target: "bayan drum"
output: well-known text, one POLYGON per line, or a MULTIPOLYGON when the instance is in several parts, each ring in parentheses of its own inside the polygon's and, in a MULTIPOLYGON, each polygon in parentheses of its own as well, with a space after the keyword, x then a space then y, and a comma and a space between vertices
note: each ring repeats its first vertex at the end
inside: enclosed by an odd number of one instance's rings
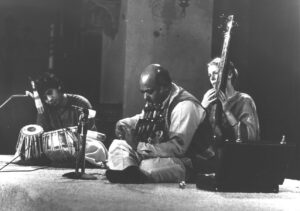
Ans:
MULTIPOLYGON (((87 139, 90 140, 95 140, 103 142, 105 142, 106 138, 106 135, 102 133, 95 131, 87 130, 87 139)), ((74 127, 69 127, 69 131, 70 129, 73 133, 77 133, 77 128, 79 127, 75 126, 72 126, 74 127)))
POLYGON ((24 126, 20 131, 16 147, 16 150, 15 157, 20 155, 21 156, 21 160, 30 161, 36 161, 40 159, 43 153, 42 140, 43 129, 41 126, 33 124, 29 124, 31 125, 24 126))

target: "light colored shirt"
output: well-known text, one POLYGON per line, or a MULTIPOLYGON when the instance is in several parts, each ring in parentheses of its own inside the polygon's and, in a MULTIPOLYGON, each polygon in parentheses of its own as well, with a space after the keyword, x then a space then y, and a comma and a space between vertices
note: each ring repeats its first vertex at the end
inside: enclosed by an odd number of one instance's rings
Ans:
MULTIPOLYGON (((143 142, 139 142, 137 147, 137 151, 143 158, 164 157, 184 157, 187 150, 192 140, 193 136, 199 125, 203 121, 205 117, 205 110, 201 106, 197 99, 189 93, 180 87, 173 83, 168 103, 171 104, 175 97, 179 95, 185 95, 195 100, 185 100, 178 103, 171 112, 169 129, 168 134, 168 140, 163 140, 165 141, 159 143, 153 144, 143 142)), ((134 129, 137 122, 142 116, 143 112, 130 118, 127 118, 120 120, 128 126, 132 130, 134 129)))
POLYGON ((260 130, 259 121, 254 101, 247 93, 235 92, 237 93, 228 100, 228 109, 234 116, 240 124, 240 128, 238 128, 238 124, 231 126, 228 122, 223 112, 221 125, 219 123, 216 127, 216 122, 214 118, 213 119, 216 107, 211 107, 209 119, 213 129, 215 129, 216 134, 223 139, 236 140, 239 133, 241 140, 252 141, 258 141, 260 138, 260 130), (220 125, 222 129, 220 129, 220 125))

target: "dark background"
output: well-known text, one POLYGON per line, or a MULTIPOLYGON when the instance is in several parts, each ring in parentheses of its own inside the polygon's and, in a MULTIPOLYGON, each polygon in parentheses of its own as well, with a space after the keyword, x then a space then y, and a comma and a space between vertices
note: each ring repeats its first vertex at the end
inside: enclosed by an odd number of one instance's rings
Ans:
MULTIPOLYGON (((220 55, 223 38, 219 26, 225 21, 220 17, 234 14, 238 26, 234 28, 230 48, 230 58, 236 65, 240 73, 240 90, 249 93, 255 100, 260 121, 262 139, 274 142, 280 142, 282 135, 286 135, 287 141, 298 145, 297 152, 289 170, 289 177, 300 178, 299 160, 300 160, 298 122, 300 115, 299 107, 300 95, 300 72, 299 68, 300 58, 300 16, 300 8, 298 0, 215 0, 213 18, 212 57, 220 55)), ((84 10, 80 0, 39 0, 26 4, 11 3, 0 5, 0 26, 1 44, 0 71, 1 77, 0 97, 1 103, 12 94, 22 93, 26 90, 30 90, 28 76, 34 77, 48 69, 49 37, 49 25, 55 23, 55 37, 54 42, 55 58, 53 71, 64 81, 66 87, 70 92, 82 94, 89 99, 97 111, 97 125, 99 130, 108 134, 109 138, 113 138, 113 130, 114 124, 122 115, 121 104, 100 104, 101 55, 102 43, 102 29, 96 29, 84 22, 84 10)), ((36 112, 32 100, 27 98, 19 98, 13 100, 0 110, 0 154, 13 154, 20 128, 27 124, 34 123, 36 112)))
MULTIPOLYGON (((86 14, 89 8, 85 8, 82 0, 28 0, 23 2, 7 1, 0 3, 0 33, 1 37, 0 41, 1 45, 0 64, 0 103, 4 102, 11 94, 24 94, 26 90, 32 91, 28 77, 36 78, 42 73, 46 71, 54 72, 63 82, 66 92, 81 94, 89 99, 95 110, 97 110, 96 123, 99 131, 108 134, 109 141, 112 137, 115 123, 121 116, 121 104, 100 104, 101 57, 102 45, 102 31, 103 29, 101 25, 96 28, 90 24, 86 14), (53 46, 54 67, 51 70, 48 65, 49 52, 50 46, 53 46), (54 38, 50 40, 50 25, 54 23, 54 38)), ((14 98, 0 110, 0 154, 13 154, 15 151, 15 147, 20 129, 25 125, 35 123, 36 115, 33 99, 25 98, 14 98)))
POLYGON ((300 156, 299 137, 299 123, 300 112, 299 108, 300 96, 300 71, 299 67, 300 63, 300 12, 299 1, 295 0, 283 1, 285 0, 223 0, 221 1, 215 1, 214 8, 213 28, 212 55, 214 57, 220 54, 223 40, 222 34, 218 28, 224 14, 226 18, 229 14, 233 14, 238 25, 233 30, 232 38, 230 46, 230 59, 234 62, 240 73, 240 79, 239 88, 253 97, 256 103, 261 129, 261 136, 263 140, 279 143, 283 135, 285 135, 288 143, 297 144, 296 155, 292 157, 293 161, 288 173, 292 177, 300 178, 300 168, 299 164, 300 156))

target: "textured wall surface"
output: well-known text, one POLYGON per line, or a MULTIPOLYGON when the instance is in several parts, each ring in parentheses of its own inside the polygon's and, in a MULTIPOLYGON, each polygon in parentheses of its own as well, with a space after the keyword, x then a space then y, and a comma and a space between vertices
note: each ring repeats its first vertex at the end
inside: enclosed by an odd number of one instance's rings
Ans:
POLYGON ((119 13, 119 18, 115 20, 118 24, 117 32, 113 38, 103 34, 102 71, 101 69, 100 101, 103 103, 122 103, 123 101, 124 72, 125 55, 125 51, 126 29, 126 24, 125 15, 127 7, 127 0, 122 0, 121 3, 119 13))
POLYGON ((208 0, 189 1, 189 5, 183 8, 179 4, 180 1, 166 0, 142 0, 138 1, 132 0, 127 0, 127 5, 123 1, 119 32, 115 40, 107 40, 103 50, 104 58, 103 77, 106 81, 102 83, 102 102, 123 102, 123 115, 126 116, 138 113, 143 105, 141 93, 139 91, 138 82, 140 73, 149 63, 160 63, 169 70, 174 81, 193 93, 196 97, 200 98, 208 85, 206 69, 206 63, 210 57, 212 25, 212 7, 213 1, 208 0))
POLYGON ((178 1, 164 0, 149 1, 145 0, 137 2, 133 0, 129 0, 126 19, 127 25, 126 50, 124 88, 124 115, 132 115, 141 109, 143 102, 138 86, 139 73, 150 63, 159 63, 166 67, 170 71, 171 75, 175 82, 189 90, 198 97, 201 97, 203 90, 207 88, 207 74, 205 70, 206 63, 210 56, 211 31, 212 19, 212 1, 190 1, 190 5, 184 10, 178 5, 178 1), (200 2, 206 2, 205 4, 200 2))
MULTIPOLYGON (((2 0, 0 3, 0 101, 1 105, 11 94, 25 94, 25 90, 30 90, 30 85, 28 80, 28 76, 34 77, 38 74, 46 70, 48 65, 49 39, 49 27, 56 19, 61 4, 57 1, 40 0, 42 1, 32 0, 21 1, 13 0, 2 0)), ((32 100, 28 98, 18 98, 11 101, 5 106, 0 109, 0 153, 13 153, 15 150, 15 146, 20 128, 25 125, 31 123, 35 120, 36 111, 32 100)))

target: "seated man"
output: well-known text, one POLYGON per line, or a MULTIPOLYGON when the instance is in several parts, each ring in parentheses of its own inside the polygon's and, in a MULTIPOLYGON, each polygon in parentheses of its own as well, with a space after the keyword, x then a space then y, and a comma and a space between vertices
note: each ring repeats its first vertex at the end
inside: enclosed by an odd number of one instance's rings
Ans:
POLYGON ((129 118, 121 119, 116 126, 116 134, 119 139, 114 140, 109 149, 108 164, 108 169, 106 173, 107 178, 110 182, 123 183, 162 182, 177 182, 186 180, 186 168, 190 165, 190 161, 187 157, 187 152, 196 130, 205 117, 205 111, 198 100, 188 92, 171 81, 168 71, 158 64, 151 64, 144 69, 140 77, 140 89, 142 93, 146 104, 144 109, 141 113, 129 118))
MULTIPOLYGON (((72 106, 76 106, 87 109, 92 109, 90 102, 84 97, 80 95, 64 93, 62 82, 53 74, 47 72, 37 80, 37 89, 40 94, 43 105, 43 111, 38 110, 37 119, 37 124, 42 126, 45 132, 78 125, 79 118, 80 114, 79 110, 78 110, 72 106)), ((96 128, 94 118, 88 120, 88 130, 97 130, 96 128)))
MULTIPOLYGON (((65 128, 71 127, 78 126, 79 120, 82 114, 82 109, 92 109, 90 102, 84 97, 79 95, 73 94, 64 93, 63 86, 61 82, 54 74, 50 73, 46 73, 37 80, 37 89, 41 96, 42 104, 35 103, 38 111, 36 123, 44 128, 44 132, 49 132, 65 128)), ((86 155, 86 160, 96 165, 100 165, 100 162, 106 160, 106 154, 104 145, 98 142, 100 137, 97 136, 97 133, 89 132, 87 136, 86 155)), ((90 118, 92 119, 88 119, 87 126, 88 130, 96 131, 96 128, 94 118, 90 118)), ((56 137, 54 136, 49 138, 56 137)))

